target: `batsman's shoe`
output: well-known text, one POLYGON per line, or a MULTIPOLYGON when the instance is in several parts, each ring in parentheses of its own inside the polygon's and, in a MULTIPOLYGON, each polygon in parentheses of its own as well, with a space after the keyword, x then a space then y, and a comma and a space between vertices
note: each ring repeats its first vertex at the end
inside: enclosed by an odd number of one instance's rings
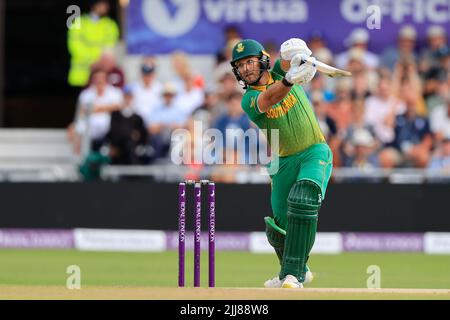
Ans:
POLYGON ((267 288, 281 288, 283 283, 284 282, 280 279, 279 278, 278 274, 277 276, 272 279, 267 280, 264 284, 264 287, 267 288))
POLYGON ((291 275, 287 275, 284 279, 283 283, 282 284, 282 288, 290 288, 294 289, 299 288, 303 288, 303 284, 299 282, 297 278, 295 276, 291 275))
MULTIPOLYGON (((264 283, 264 287, 267 288, 282 288, 283 282, 283 280, 279 279, 279 276, 277 276, 273 278, 268 280, 264 283)), ((314 276, 312 272, 311 272, 308 267, 308 270, 305 275, 305 280, 303 283, 303 284, 307 284, 312 282, 314 278, 314 276)))

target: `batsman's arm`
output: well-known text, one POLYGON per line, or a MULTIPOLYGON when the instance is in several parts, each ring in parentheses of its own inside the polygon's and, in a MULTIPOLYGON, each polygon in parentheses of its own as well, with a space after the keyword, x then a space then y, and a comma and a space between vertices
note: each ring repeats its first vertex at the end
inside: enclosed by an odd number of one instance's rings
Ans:
POLYGON ((267 112, 272 106, 280 102, 288 93, 291 89, 292 86, 287 86, 283 81, 279 81, 268 88, 263 93, 259 94, 257 102, 259 111, 263 113, 267 112))
POLYGON ((272 70, 285 78, 283 80, 272 85, 265 91, 260 94, 258 98, 258 108, 260 112, 264 113, 270 109, 274 105, 278 103, 287 95, 291 88, 293 84, 289 77, 290 75, 292 78, 292 71, 290 71, 291 65, 290 61, 282 59, 276 60, 276 62, 272 70))

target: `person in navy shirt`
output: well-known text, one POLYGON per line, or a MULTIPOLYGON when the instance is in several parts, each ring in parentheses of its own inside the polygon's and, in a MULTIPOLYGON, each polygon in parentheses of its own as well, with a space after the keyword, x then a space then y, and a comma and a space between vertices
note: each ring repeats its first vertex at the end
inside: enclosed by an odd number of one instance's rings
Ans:
POLYGON ((398 151, 401 152, 400 161, 402 166, 411 166, 423 168, 427 166, 430 157, 430 153, 433 143, 433 137, 430 128, 428 118, 419 116, 417 113, 418 100, 417 95, 409 86, 404 86, 402 91, 406 106, 406 112, 396 117, 395 132, 395 137, 391 145, 393 147, 398 151))
POLYGON ((226 97, 227 113, 218 118, 213 127, 219 130, 223 134, 225 146, 234 142, 230 141, 227 141, 227 130, 238 130, 240 129, 244 131, 231 131, 230 133, 238 139, 237 143, 245 146, 245 150, 240 150, 245 158, 240 160, 246 163, 248 159, 250 151, 256 149, 254 148, 258 146, 251 146, 248 144, 255 141, 249 141, 245 139, 245 132, 252 127, 249 119, 241 107, 241 103, 242 95, 240 92, 235 92, 226 97))

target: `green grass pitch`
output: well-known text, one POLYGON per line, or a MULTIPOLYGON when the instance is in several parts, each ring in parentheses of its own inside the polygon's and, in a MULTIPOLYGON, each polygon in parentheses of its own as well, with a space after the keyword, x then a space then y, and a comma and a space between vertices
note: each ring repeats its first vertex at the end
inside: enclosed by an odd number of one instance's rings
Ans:
MULTIPOLYGON (((1 249, 0 254, 0 285, 4 288, 22 286, 34 287, 47 286, 59 286, 65 289, 67 279, 70 275, 65 272, 70 265, 78 265, 81 270, 81 284, 83 288, 92 287, 176 288, 178 271, 177 252, 147 253, 89 252, 71 250, 23 250, 1 249)), ((366 282, 370 276, 366 269, 373 264, 381 269, 381 288, 450 289, 450 255, 431 255, 407 253, 344 253, 337 255, 312 255, 309 264, 315 276, 314 282, 306 286, 310 288, 366 288, 366 282)), ((227 288, 261 288, 264 281, 276 275, 278 271, 278 264, 275 254, 253 254, 245 252, 216 252, 216 286, 227 288)), ((186 285, 192 287, 193 273, 193 252, 186 252, 186 285)), ((207 252, 202 252, 202 286, 207 286, 208 270, 207 252)))
MULTIPOLYGON (((0 250, 0 284, 21 285, 58 285, 65 284, 67 277, 66 270, 69 265, 78 265, 81 269, 82 281, 83 285, 100 285, 147 286, 170 287, 177 286, 177 252, 149 253, 83 252, 72 250, 0 250)), ((450 256, 403 253, 345 253, 338 255, 312 255, 309 264, 315 275, 315 281, 308 287, 355 288, 365 288, 368 277, 367 266, 376 265, 381 268, 381 287, 386 288, 450 288, 450 256)), ((217 287, 261 287, 264 281, 276 275, 278 271, 276 256, 269 254, 253 254, 242 252, 216 252, 216 271, 217 287)), ((192 252, 186 254, 186 280, 188 285, 192 284, 193 266, 192 252)), ((202 285, 207 285, 207 253, 202 251, 202 285)))

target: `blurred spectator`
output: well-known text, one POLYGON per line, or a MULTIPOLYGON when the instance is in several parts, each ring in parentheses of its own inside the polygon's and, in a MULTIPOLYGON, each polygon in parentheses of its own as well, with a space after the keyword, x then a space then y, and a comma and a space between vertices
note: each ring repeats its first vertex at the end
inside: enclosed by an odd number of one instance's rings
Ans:
POLYGON ((330 103, 328 109, 328 113, 331 118, 335 121, 338 132, 342 131, 347 129, 351 122, 351 111, 352 107, 351 92, 351 80, 347 78, 344 78, 339 80, 336 87, 336 98, 334 102, 330 103))
POLYGON ((185 113, 184 106, 179 103, 183 101, 176 98, 177 94, 177 87, 172 83, 167 82, 164 86, 162 92, 162 103, 154 109, 151 115, 146 121, 150 135, 151 144, 155 150, 155 158, 162 158, 166 157, 170 147, 172 131, 178 128, 181 128, 185 126, 188 120, 190 114, 185 113))
POLYGON ((422 168, 426 167, 429 160, 431 148, 433 144, 433 138, 431 133, 428 119, 424 117, 419 116, 417 112, 418 104, 418 100, 417 95, 409 85, 404 85, 402 88, 402 96, 406 105, 406 112, 396 118, 395 134, 395 138, 392 145, 397 151, 401 152, 401 156, 396 158, 402 159, 400 165, 407 166, 411 166, 422 168))
POLYGON ((392 142, 394 138, 394 129, 396 116, 405 112, 406 108, 404 104, 394 95, 390 73, 387 69, 380 71, 378 86, 375 94, 367 98, 365 102, 365 122, 373 127, 376 138, 385 144, 392 142))
POLYGON ((420 71, 424 73, 430 69, 439 66, 439 62, 436 56, 437 51, 447 45, 447 33, 445 29, 441 26, 437 25, 433 25, 428 28, 427 33, 427 46, 421 51, 419 66, 420 64, 420 71))
POLYGON ((132 103, 133 99, 133 94, 130 87, 125 87, 123 91, 124 93, 124 100, 120 110, 112 111, 110 130, 106 136, 106 140, 110 149, 109 155, 111 159, 112 164, 128 165, 135 164, 144 164, 151 155, 148 151, 147 145, 148 139, 148 133, 143 120, 139 115, 134 112, 132 103))
POLYGON ((332 102, 335 98, 335 93, 327 88, 326 85, 326 77, 322 74, 318 72, 317 72, 313 79, 311 81, 308 85, 309 86, 304 86, 305 90, 306 90, 311 93, 311 100, 312 98, 312 93, 317 91, 320 92, 323 96, 323 100, 328 103, 328 102, 332 102))
MULTIPOLYGON (((363 100, 356 100, 352 102, 351 115, 352 120, 350 125, 346 129, 345 131, 341 132, 341 136, 343 136, 342 151, 343 166, 354 166, 354 161, 361 162, 357 165, 363 167, 363 161, 369 160, 367 157, 375 151, 379 147, 379 143, 376 140, 373 132, 373 128, 365 122, 364 116, 365 108, 363 100)), ((374 159, 371 159, 371 163, 374 164, 374 159)))
POLYGON ((233 43, 233 47, 235 45, 234 44, 241 40, 242 36, 240 31, 238 27, 233 25, 230 25, 225 28, 224 33, 224 41, 225 45, 217 54, 217 63, 218 65, 224 62, 228 62, 231 60, 230 57, 230 53, 229 44, 233 43))
POLYGON ((376 81, 374 78, 374 73, 368 70, 364 70, 360 72, 355 72, 352 77, 352 82, 353 86, 351 94, 353 100, 357 100, 364 99, 371 95, 372 91, 373 91, 371 87, 376 81))
POLYGON ((417 59, 416 55, 414 51, 416 43, 417 37, 417 33, 415 29, 412 25, 405 25, 399 30, 397 44, 396 48, 392 47, 385 49, 381 57, 381 66, 386 67, 391 70, 393 70, 396 64, 400 61, 408 61, 412 63, 415 63, 417 59))
POLYGON ((230 68, 219 78, 219 87, 217 92, 219 100, 217 110, 220 115, 226 113, 226 101, 230 95, 237 91, 241 91, 241 88, 230 68))
POLYGON ((161 97, 162 85, 159 81, 155 79, 156 75, 155 76, 156 66, 151 58, 147 58, 141 66, 141 79, 136 83, 132 86, 133 94, 133 105, 135 112, 139 115, 144 119, 148 118, 156 107, 161 104, 161 97))
POLYGON ((438 169, 443 170, 450 171, 450 136, 446 136, 438 146, 433 155, 429 163, 428 168, 433 169, 438 169))
POLYGON ((230 25, 226 27, 224 33, 226 43, 227 42, 234 39, 240 39, 242 38, 240 29, 236 26, 234 25, 230 25))
POLYGON ((347 63, 342 67, 345 69, 349 71, 353 74, 357 74, 362 73, 367 69, 367 67, 364 63, 363 58, 364 52, 359 48, 353 48, 348 51, 347 58, 347 63))
MULTIPOLYGON (((181 151, 182 161, 186 169, 185 179, 189 179, 198 180, 202 178, 202 171, 204 167, 204 161, 197 161, 197 159, 203 160, 203 143, 198 143, 203 137, 203 133, 198 130, 195 130, 196 125, 195 120, 189 119, 187 123, 186 128, 188 134, 184 135, 183 133, 182 146, 183 150, 181 151)), ((178 151, 172 148, 171 152, 176 152, 178 151)))
POLYGON ((172 65, 177 77, 174 81, 178 91, 183 93, 186 82, 191 81, 194 87, 202 89, 204 86, 204 80, 202 76, 198 74, 194 74, 191 69, 188 57, 184 52, 178 51, 173 53, 171 57, 172 61, 172 65))
MULTIPOLYGON (((105 50, 102 54, 99 61, 92 65, 91 70, 98 69, 103 69, 107 74, 108 83, 116 87, 122 88, 125 83, 125 77, 123 72, 121 68, 117 65, 116 60, 114 54, 112 50, 105 50)), ((89 85, 91 84, 92 78, 90 77, 89 81, 89 85)))
POLYGON ((218 117, 218 106, 219 100, 218 96, 215 92, 211 91, 207 91, 204 95, 204 100, 203 104, 192 113, 192 119, 199 121, 202 121, 203 128, 206 129, 210 128, 212 124, 218 117))
POLYGON ((320 127, 329 144, 332 138, 336 136, 337 132, 336 122, 328 115, 328 106, 325 100, 321 91, 319 90, 314 90, 311 94, 311 102, 314 108, 315 114, 318 121, 320 127))
POLYGON ((87 138, 92 142, 92 146, 94 150, 99 149, 103 142, 104 138, 110 127, 111 116, 110 112, 120 109, 123 101, 123 96, 120 90, 108 84, 107 79, 107 74, 102 70, 94 70, 92 77, 92 85, 80 93, 79 98, 75 123, 70 125, 68 130, 69 138, 73 143, 77 154, 80 150, 81 139, 83 136, 87 138))
POLYGON ((202 105, 204 100, 204 82, 203 77, 192 72, 189 64, 188 57, 184 52, 176 52, 172 54, 172 64, 178 78, 173 81, 176 87, 178 104, 182 106, 183 116, 191 115, 193 111, 202 105))
POLYGON ((442 46, 436 53, 436 59, 437 57, 439 63, 439 67, 446 71, 447 73, 450 72, 450 47, 448 46, 442 46))
POLYGON ((335 60, 336 64, 339 68, 344 68, 348 65, 350 58, 350 53, 352 49, 358 48, 361 53, 361 62, 368 68, 373 69, 378 67, 379 63, 378 56, 368 50, 369 34, 367 30, 362 28, 355 28, 346 40, 346 44, 349 48, 347 51, 342 53, 337 56, 335 60))
POLYGON ((184 79, 184 82, 181 88, 174 84, 178 93, 176 97, 177 102, 181 107, 182 116, 187 117, 191 115, 195 110, 203 104, 205 98, 203 89, 200 88, 195 85, 195 78, 189 75, 184 79))
POLYGON ((263 46, 266 50, 270 57, 270 63, 271 67, 273 67, 278 57, 279 51, 279 46, 273 41, 268 41, 263 44, 263 46))
POLYGON ((215 167, 211 175, 211 179, 215 182, 224 183, 248 183, 250 178, 248 172, 249 167, 242 162, 243 157, 241 151, 234 148, 232 149, 225 149, 223 154, 226 154, 226 162, 225 159, 222 165, 215 167))
MULTIPOLYGON (((232 50, 237 43, 242 40, 239 38, 234 38, 229 40, 226 44, 224 49, 223 50, 224 54, 224 58, 220 61, 218 61, 218 63, 214 72, 214 79, 215 79, 217 83, 221 81, 220 80, 226 73, 231 72, 231 68, 230 63, 232 56, 232 50)), ((235 80, 235 86, 238 86, 238 84, 235 80)))
POLYGON ((423 98, 422 91, 423 93, 422 84, 417 69, 417 65, 411 60, 407 59, 403 59, 396 64, 394 68, 392 85, 395 95, 401 99, 402 95, 401 88, 408 87, 412 92, 415 96, 417 106, 416 112, 421 116, 426 116, 427 112, 425 101, 423 98))
POLYGON ((219 118, 213 127, 219 129, 223 135, 224 139, 224 144, 234 146, 234 142, 227 140, 227 130, 236 130, 231 132, 237 139, 237 145, 245 146, 245 150, 238 150, 240 155, 245 157, 247 160, 249 155, 250 150, 256 150, 255 146, 249 146, 248 143, 245 143, 245 138, 243 135, 247 130, 251 128, 251 124, 249 119, 243 110, 241 106, 242 94, 241 92, 234 92, 228 97, 226 101, 227 105, 227 113, 219 118))
MULTIPOLYGON (((348 48, 333 61, 333 54, 326 46, 323 34, 314 31, 309 37, 308 44, 317 60, 352 71, 353 76, 348 78, 331 78, 318 73, 305 88, 314 108, 317 119, 334 155, 334 165, 363 168, 376 167, 390 168, 398 166, 432 167, 447 166, 449 157, 450 115, 450 80, 448 76, 450 67, 450 51, 447 45, 447 30, 439 26, 431 26, 427 32, 427 47, 421 51, 419 65, 414 51, 417 37, 414 27, 407 25, 400 29, 396 47, 385 50, 381 59, 376 55, 368 51, 369 35, 367 30, 360 28, 353 30, 345 42, 348 48), (434 136, 436 149, 430 162, 434 136), (379 64, 386 67, 377 68, 379 64)), ((111 49, 106 49, 96 64, 91 65, 93 75, 88 87, 79 97, 79 111, 75 123, 70 126, 69 131, 72 141, 80 143, 78 134, 88 134, 96 149, 107 139, 112 163, 121 164, 146 163, 151 152, 155 158, 165 158, 169 152, 172 132, 177 128, 192 129, 194 122, 201 121, 203 128, 217 128, 226 136, 226 129, 241 129, 245 131, 252 127, 240 106, 241 87, 237 82, 229 64, 232 49, 241 39, 241 33, 236 27, 231 26, 225 30, 224 38, 227 44, 218 58, 219 63, 214 70, 214 82, 205 93, 204 76, 194 73, 189 64, 189 56, 181 52, 174 52, 171 62, 177 77, 164 86, 156 80, 155 58, 147 57, 141 66, 142 79, 131 88, 125 88, 125 103, 121 103, 121 94, 115 95, 104 81, 100 68, 108 74, 107 82, 118 87, 123 86, 124 80, 123 73, 117 65, 111 49)), ((247 174, 242 164, 230 166, 231 175, 214 172, 218 179, 228 182, 244 181, 247 174)), ((248 149, 242 150, 233 147, 229 151, 236 161, 248 159, 248 149)), ((278 46, 272 42, 266 42, 265 47, 271 56, 272 66, 278 56, 278 46)), ((189 176, 200 178, 201 164, 191 163, 189 176)), ((192 136, 189 142, 195 148, 196 137, 192 136)), ((97 0, 99 4, 107 1, 97 0)))
POLYGON ((217 64, 228 61, 227 48, 227 44, 234 41, 239 41, 241 38, 241 33, 238 27, 233 25, 229 25, 224 29, 223 33, 224 43, 224 47, 220 49, 217 53, 216 58, 217 64))
MULTIPOLYGON (((324 92, 324 96, 326 101, 330 102, 335 99, 335 95, 334 91, 336 86, 337 78, 329 77, 317 72, 311 83, 311 87, 310 91, 315 90, 314 86, 315 86, 312 82, 318 81, 317 85, 321 87, 324 92)), ((313 54, 316 59, 329 65, 335 65, 333 55, 331 51, 327 47, 323 47, 316 50, 313 54)), ((307 89, 309 84, 305 84, 303 88, 307 89)))
MULTIPOLYGON (((308 42, 308 46, 312 52, 312 55, 320 61, 330 65, 335 65, 334 58, 333 54, 329 48, 327 47, 324 35, 319 31, 313 31, 310 35, 308 42)), ((327 90, 334 90, 335 83, 334 79, 330 77, 326 77, 324 81, 324 85, 327 90)), ((311 89, 312 91, 316 89, 311 89)), ((327 101, 327 96, 326 99, 327 101)))
POLYGON ((334 65, 334 58, 332 53, 329 49, 324 47, 324 48, 318 48, 314 54, 314 58, 315 57, 320 61, 330 65, 334 65))
POLYGON ((430 119, 431 130, 432 130, 435 136, 436 141, 438 142, 442 141, 445 137, 450 137, 450 95, 447 95, 447 101, 443 104, 435 108, 431 114, 430 119))
POLYGON ((110 9, 108 0, 90 0, 90 13, 82 15, 79 19, 74 21, 74 23, 79 23, 79 28, 74 26, 68 30, 68 47, 71 58, 71 65, 68 77, 68 81, 71 86, 78 87, 82 87, 88 84, 90 73, 90 68, 92 64, 98 60, 105 49, 110 49, 115 47, 118 41, 119 35, 119 29, 115 21, 107 16, 110 9))
POLYGON ((430 115, 436 107, 445 104, 445 96, 449 94, 450 88, 447 83, 447 73, 441 68, 437 67, 433 67, 424 74, 424 85, 423 95, 425 100, 426 108, 430 115))
POLYGON ((250 128, 250 122, 248 118, 245 114, 241 106, 242 93, 238 92, 233 92, 227 99, 227 113, 219 118, 215 123, 214 127, 220 130, 224 135, 227 129, 243 129, 244 131, 250 128))
POLYGON ((322 32, 318 30, 313 30, 309 36, 308 41, 308 46, 311 51, 312 51, 314 57, 318 51, 322 49, 327 49, 325 38, 322 32))
POLYGON ((219 79, 220 86, 219 89, 219 93, 220 99, 225 99, 231 94, 240 88, 236 83, 236 79, 234 75, 231 70, 232 69, 228 69, 227 72, 223 73, 219 79))
POLYGON ((379 167, 378 160, 375 152, 376 148, 376 142, 369 130, 363 128, 359 128, 352 132, 351 139, 346 143, 347 151, 347 156, 344 162, 344 166, 348 167, 352 167, 364 169, 369 168, 375 168, 379 167))
POLYGON ((334 122, 336 126, 337 132, 336 139, 334 140, 334 144, 330 146, 335 153, 333 153, 333 164, 336 168, 342 166, 342 161, 340 153, 338 151, 341 145, 343 138, 348 127, 351 123, 352 118, 351 111, 352 107, 351 92, 351 79, 339 79, 336 86, 336 98, 333 102, 328 105, 328 115, 334 122))
POLYGON ((373 90, 374 85, 377 81, 377 77, 376 72, 372 69, 368 68, 364 63, 364 52, 361 48, 355 47, 348 51, 348 64, 344 68, 348 70, 352 73, 351 82, 352 80, 352 86, 351 95, 352 99, 361 99, 365 98, 370 95, 373 90))
POLYGON ((340 157, 339 152, 342 140, 339 138, 335 121, 328 115, 328 104, 324 99, 322 92, 318 90, 314 90, 311 94, 311 102, 314 108, 314 111, 320 127, 333 153, 335 159, 334 162, 340 163, 340 157))

